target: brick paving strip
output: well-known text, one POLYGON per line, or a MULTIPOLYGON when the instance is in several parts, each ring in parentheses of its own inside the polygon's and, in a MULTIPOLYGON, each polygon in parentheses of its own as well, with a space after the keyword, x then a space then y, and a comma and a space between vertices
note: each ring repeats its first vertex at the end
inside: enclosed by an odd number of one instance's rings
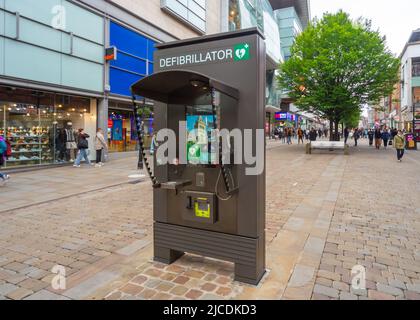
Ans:
POLYGON ((380 151, 375 154, 367 149, 361 149, 360 155, 364 161, 349 161, 343 180, 342 189, 339 196, 316 280, 313 299, 329 299, 360 300, 365 299, 386 300, 405 299, 420 300, 420 200, 418 191, 420 188, 418 152, 409 152, 401 165, 396 162, 394 150, 380 151), (356 290, 352 288, 352 268, 356 265, 364 266, 366 273, 366 290, 356 290))
POLYGON ((35 171, 10 174, 12 178, 5 187, 0 187, 0 214, 20 209, 73 197, 88 192, 99 192, 106 189, 129 183, 128 175, 136 173, 135 167, 137 162, 135 157, 131 156, 127 158, 116 160, 106 165, 102 168, 95 168, 84 165, 80 168, 75 168, 68 166, 35 171))

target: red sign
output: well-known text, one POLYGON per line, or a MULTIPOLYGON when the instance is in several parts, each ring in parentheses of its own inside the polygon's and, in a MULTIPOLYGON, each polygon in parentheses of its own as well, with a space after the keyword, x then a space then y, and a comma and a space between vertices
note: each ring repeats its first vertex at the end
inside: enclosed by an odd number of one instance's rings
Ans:
POLYGON ((108 128, 112 128, 113 126, 113 120, 109 119, 108 122, 108 128))

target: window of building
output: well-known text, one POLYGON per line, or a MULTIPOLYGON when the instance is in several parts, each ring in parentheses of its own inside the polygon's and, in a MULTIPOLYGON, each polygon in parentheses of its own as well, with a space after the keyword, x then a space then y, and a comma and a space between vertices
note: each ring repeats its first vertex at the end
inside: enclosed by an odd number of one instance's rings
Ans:
POLYGON ((81 97, 69 96, 47 92, 43 92, 24 89, 0 86, 0 134, 11 144, 12 154, 6 161, 6 167, 15 167, 39 165, 68 162, 75 159, 77 151, 74 147, 66 142, 77 142, 77 129, 85 127, 87 122, 91 121, 89 116, 90 110, 90 99, 81 97))
POLYGON ((206 33, 206 0, 161 0, 161 8, 167 12, 173 15, 202 33, 206 33))
POLYGON ((412 76, 415 77, 420 77, 420 58, 413 58, 412 61, 412 76))
POLYGON ((254 27, 258 27, 264 33, 264 21, 263 12, 260 0, 229 0, 229 30, 232 31, 254 27))
POLYGON ((401 90, 402 98, 406 97, 405 96, 405 65, 402 66, 401 84, 401 90))
POLYGON ((116 47, 118 52, 117 60, 110 62, 110 79, 111 93, 117 95, 126 96, 131 97, 130 87, 132 84, 153 73, 154 68, 153 59, 153 54, 155 50, 155 44, 156 42, 119 24, 111 21, 110 26, 110 45, 116 47))
MULTIPOLYGON (((138 150, 138 137, 136 129, 135 116, 134 112, 132 109, 132 105, 127 103, 122 102, 110 101, 109 107, 108 128, 107 132, 108 136, 109 150, 111 152, 121 152, 134 151, 138 150)), ((143 118, 144 142, 147 149, 150 146, 153 133, 153 115, 151 106, 146 106, 151 112, 150 114, 143 118)))

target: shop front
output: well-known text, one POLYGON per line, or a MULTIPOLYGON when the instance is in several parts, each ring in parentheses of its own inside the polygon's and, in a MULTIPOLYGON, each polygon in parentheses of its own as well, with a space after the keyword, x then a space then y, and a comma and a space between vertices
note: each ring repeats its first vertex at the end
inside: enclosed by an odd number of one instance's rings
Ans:
POLYGON ((5 167, 9 168, 67 163, 74 161, 77 151, 77 132, 79 128, 83 128, 93 137, 95 133, 96 121, 96 101, 89 98, 75 96, 71 96, 48 92, 35 91, 30 89, 0 86, 0 133, 11 146, 12 154, 6 161, 5 167))
MULTIPOLYGON (((109 146, 109 152, 113 153, 118 152, 124 152, 137 151, 139 147, 138 144, 138 138, 136 130, 135 115, 132 107, 129 103, 113 102, 109 102, 109 109, 108 126, 107 130, 109 146)), ((144 121, 145 143, 146 147, 150 147, 153 134, 153 119, 150 106, 145 108, 145 109, 150 111, 142 115, 144 121)))
MULTIPOLYGON (((135 117, 131 100, 130 86, 137 81, 153 73, 154 68, 153 55, 155 48, 156 41, 149 38, 128 27, 111 20, 109 24, 110 42, 111 47, 115 47, 116 54, 112 60, 108 63, 109 71, 110 97, 107 106, 107 133, 110 153, 136 151, 139 149, 138 142, 138 138, 136 130, 135 117)), ((144 119, 145 141, 146 147, 150 147, 153 133, 153 121, 152 104, 148 104, 142 109, 144 114, 138 115, 144 119)))
POLYGON ((296 128, 299 122, 299 117, 296 115, 291 113, 285 112, 276 112, 275 115, 275 119, 281 127, 283 127, 296 128))

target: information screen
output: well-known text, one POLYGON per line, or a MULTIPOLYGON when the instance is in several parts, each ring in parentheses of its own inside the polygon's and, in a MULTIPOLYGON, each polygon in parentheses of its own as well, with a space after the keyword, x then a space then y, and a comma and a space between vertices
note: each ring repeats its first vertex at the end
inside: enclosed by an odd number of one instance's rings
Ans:
POLYGON ((214 130, 214 119, 213 115, 208 115, 204 114, 202 115, 187 115, 186 119, 187 125, 187 160, 189 164, 196 165, 213 165, 217 163, 216 144, 216 133, 214 130))

